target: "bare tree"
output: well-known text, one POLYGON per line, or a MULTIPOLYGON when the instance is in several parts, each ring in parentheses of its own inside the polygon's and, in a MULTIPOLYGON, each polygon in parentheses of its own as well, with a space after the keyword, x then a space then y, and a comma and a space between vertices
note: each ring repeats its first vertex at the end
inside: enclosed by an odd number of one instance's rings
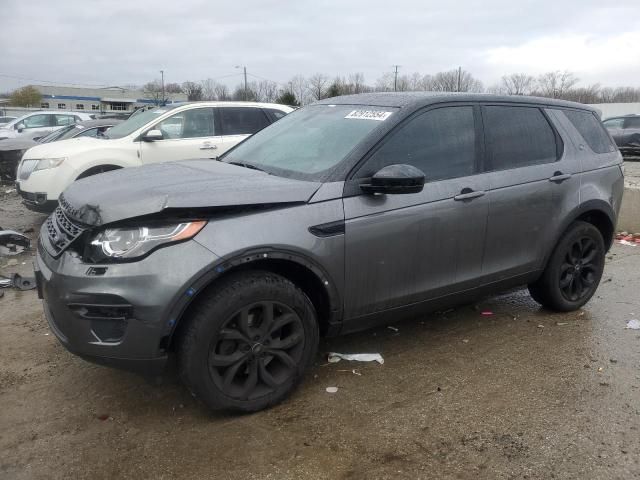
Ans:
POLYGON ((146 98, 152 100, 157 106, 164 102, 161 82, 158 79, 148 83, 143 86, 143 92, 146 98))
POLYGON ((189 101, 198 101, 203 99, 203 90, 202 85, 191 81, 187 81, 182 84, 182 91, 186 94, 189 101))
POLYGON ((522 73, 513 73, 502 77, 502 86, 506 94, 511 95, 530 95, 535 86, 535 79, 533 76, 522 73))
POLYGON ((568 71, 551 71, 538 76, 536 93, 542 96, 552 98, 563 98, 567 91, 573 87, 579 80, 574 74, 568 71))
POLYGON ((389 91, 394 91, 394 74, 390 72, 386 72, 380 77, 376 81, 375 91, 380 91, 384 92, 389 91))
POLYGON ((357 94, 369 91, 370 89, 365 83, 365 79, 363 73, 357 73, 349 75, 349 83, 352 87, 352 93, 357 94))
POLYGON ((326 91, 328 84, 328 77, 320 73, 316 73, 308 79, 308 89, 312 97, 316 100, 320 100, 325 97, 326 91))
POLYGON ((305 105, 308 101, 307 88, 307 82, 305 78, 301 75, 295 75, 288 83, 288 90, 292 92, 296 96, 297 100, 301 105, 305 105))
POLYGON ((432 88, 435 91, 450 92, 483 92, 483 86, 481 82, 473 77, 471 73, 460 69, 456 69, 448 71, 436 73, 433 77, 432 82, 432 88))

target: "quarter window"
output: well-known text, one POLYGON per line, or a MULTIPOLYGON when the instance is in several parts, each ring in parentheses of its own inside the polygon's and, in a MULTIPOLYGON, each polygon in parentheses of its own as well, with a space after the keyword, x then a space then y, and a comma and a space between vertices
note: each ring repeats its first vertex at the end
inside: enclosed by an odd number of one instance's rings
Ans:
POLYGON ((614 151, 615 148, 611 141, 609 136, 596 116, 588 112, 572 110, 565 110, 564 114, 578 131, 588 145, 596 153, 605 153, 614 151))
POLYGON ((214 120, 212 108, 199 108, 180 112, 162 121, 153 128, 162 130, 164 139, 172 139, 193 138, 214 136, 214 120))
POLYGON ((247 107, 225 107, 220 109, 222 124, 222 135, 230 135, 253 134, 265 127, 269 124, 267 117, 260 109, 247 107))
POLYGON ((356 177, 363 178, 370 177, 383 167, 393 164, 410 164, 424 172, 428 182, 471 175, 475 172, 476 158, 476 137, 473 107, 469 106, 439 108, 426 112, 411 120, 394 133, 372 156, 358 173, 356 177))
POLYGON ((284 117, 287 113, 281 110, 275 109, 267 109, 267 111, 271 114, 274 119, 274 121, 276 121, 284 117))
POLYGON ((56 125, 58 126, 62 126, 71 125, 75 123, 75 118, 74 116, 66 115, 55 115, 56 119, 56 125))
POLYGON ((549 163, 557 160, 557 148, 555 134, 549 123, 538 107, 487 106, 483 108, 483 118, 487 156, 485 170, 492 171, 517 168, 531 165, 549 163))

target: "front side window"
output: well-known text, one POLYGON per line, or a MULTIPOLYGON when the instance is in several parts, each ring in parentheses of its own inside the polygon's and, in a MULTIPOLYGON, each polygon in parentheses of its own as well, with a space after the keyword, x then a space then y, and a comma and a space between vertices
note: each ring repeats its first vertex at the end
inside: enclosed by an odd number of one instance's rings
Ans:
POLYGON ((423 113, 412 119, 390 134, 390 138, 375 152, 358 172, 356 176, 362 178, 370 177, 383 167, 394 164, 409 164, 421 170, 425 175, 427 182, 471 175, 475 172, 476 160, 476 137, 473 107, 469 106, 439 108, 423 113))
POLYGON ((267 117, 260 109, 248 107, 224 107, 220 109, 222 125, 222 135, 230 135, 253 134, 265 127, 269 124, 267 117))
POLYGON ((332 105, 321 104, 306 107, 291 113, 252 136, 224 155, 223 161, 253 165, 275 175, 302 180, 321 181, 363 140, 392 116, 398 109, 391 107, 387 108, 363 105, 332 105))
POLYGON ((549 123, 539 108, 535 107, 503 106, 487 106, 482 109, 487 153, 485 170, 492 171, 510 169, 539 164, 550 163, 557 161, 557 147, 555 134, 549 123))
POLYGON ((180 139, 206 137, 215 136, 213 108, 199 108, 179 112, 157 124, 154 128, 162 131, 164 139, 180 139))
POLYGON ((50 115, 32 115, 32 116, 25 118, 22 122, 27 129, 34 128, 39 128, 46 127, 50 126, 50 115))

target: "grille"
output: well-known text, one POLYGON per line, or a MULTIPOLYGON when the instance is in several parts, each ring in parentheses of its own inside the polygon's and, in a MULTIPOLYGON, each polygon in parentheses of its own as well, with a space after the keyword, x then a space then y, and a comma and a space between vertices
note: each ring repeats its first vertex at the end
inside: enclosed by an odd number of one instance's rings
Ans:
POLYGON ((28 159, 30 160, 25 160, 20 164, 18 175, 20 180, 27 180, 30 176, 37 164, 39 160, 35 159, 28 159))
POLYGON ((71 221, 59 205, 52 214, 48 218, 45 223, 47 234, 48 246, 47 250, 54 256, 58 256, 84 232, 84 229, 71 221))

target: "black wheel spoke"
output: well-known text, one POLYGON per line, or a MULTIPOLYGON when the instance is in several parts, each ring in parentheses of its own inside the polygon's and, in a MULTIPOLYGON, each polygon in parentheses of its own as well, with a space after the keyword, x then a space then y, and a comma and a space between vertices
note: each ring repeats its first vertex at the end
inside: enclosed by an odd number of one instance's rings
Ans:
POLYGON ((242 342, 249 343, 249 339, 245 335, 239 331, 234 329, 224 329, 220 331, 220 339, 225 340, 233 340, 242 342))
POLYGON ((249 372, 245 381, 242 387, 240 396, 243 398, 248 399, 250 395, 254 390, 257 384, 258 380, 258 363, 255 361, 253 361, 248 364, 248 368, 249 372))
POLYGON ((584 236, 575 240, 567 249, 564 259, 559 268, 559 277, 558 284, 563 296, 568 300, 572 302, 578 301, 591 294, 596 285, 598 276, 602 268, 602 253, 597 243, 591 237, 584 236))
POLYGON ((570 274, 566 274, 564 278, 560 280, 560 287, 561 289, 565 289, 571 284, 573 279, 573 275, 569 273, 570 274))
POLYGON ((281 350, 269 349, 269 353, 277 359, 283 364, 287 367, 294 370, 297 366, 296 362, 285 352, 281 350))
POLYGON ((228 355, 214 354, 210 355, 209 358, 210 365, 214 367, 227 367, 238 362, 246 357, 247 352, 239 351, 240 350, 228 355))
POLYGON ((252 336, 251 328, 249 324, 249 319, 250 307, 245 307, 247 308, 243 308, 239 314, 238 321, 238 326, 240 330, 247 338, 251 338, 252 336))
POLYGON ((232 365, 224 372, 223 380, 223 384, 224 388, 228 391, 237 375, 240 369, 245 366, 247 360, 243 358, 232 365))
POLYGON ((264 357, 258 363, 258 370, 261 381, 271 388, 275 388, 279 385, 278 383, 268 370, 264 357))
POLYGON ((286 350, 291 348, 301 342, 303 339, 302 335, 298 333, 294 333, 285 338, 280 339, 271 341, 270 348, 275 349, 286 350))
POLYGON ((274 321, 268 333, 271 335, 279 330, 283 327, 296 320, 297 315, 292 313, 283 315, 274 321))
POLYGON ((262 336, 266 336, 267 334, 271 332, 271 329, 274 322, 274 311, 275 305, 272 303, 268 302, 262 304, 262 319, 260 329, 262 336))

